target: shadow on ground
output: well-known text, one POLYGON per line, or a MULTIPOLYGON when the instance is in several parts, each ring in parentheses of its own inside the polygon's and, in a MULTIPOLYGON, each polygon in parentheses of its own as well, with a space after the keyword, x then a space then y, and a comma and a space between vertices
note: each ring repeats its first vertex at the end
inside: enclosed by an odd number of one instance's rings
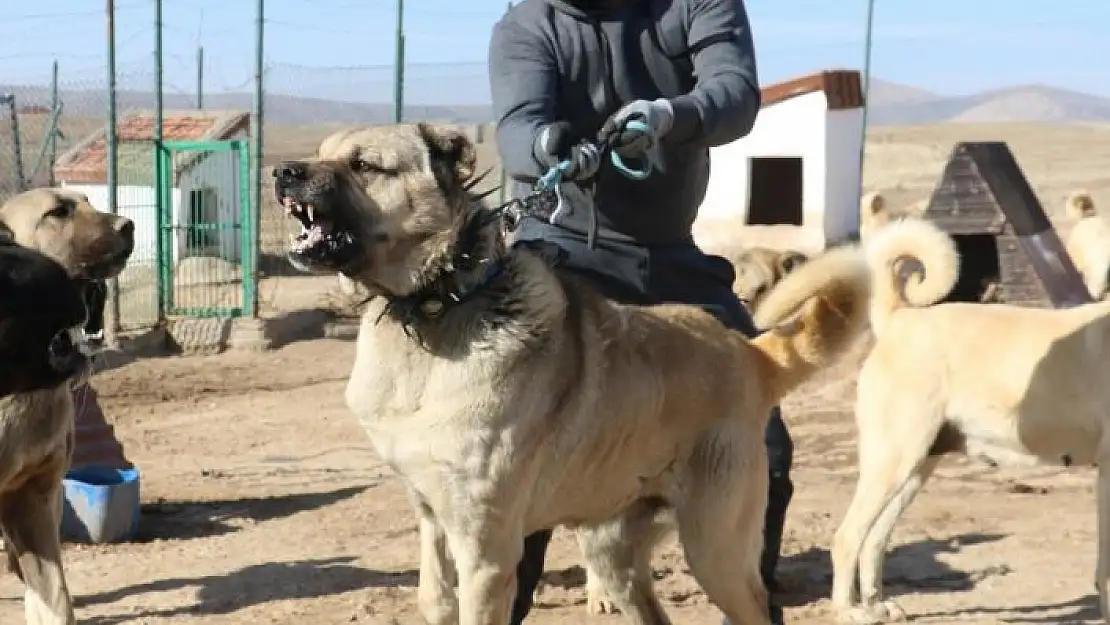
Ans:
MULTIPOLYGON (((1002 534, 967 533, 944 539, 932 539, 899 545, 887 551, 883 574, 884 594, 890 598, 905 594, 934 594, 970 591, 979 580, 994 574, 1005 574, 1006 570, 966 572, 954 569, 937 557, 943 554, 957 554, 965 547, 996 542, 1006 537, 1002 534)), ((778 576, 783 588, 780 598, 783 606, 790 607, 807 605, 829 596, 833 575, 829 550, 814 547, 803 552, 784 557, 780 563, 778 576)))
POLYGON ((993 616, 997 621, 1007 623, 1040 624, 1061 624, 1101 623, 1097 594, 1091 594, 1068 601, 1050 604, 998 607, 976 607, 941 613, 929 614, 930 617, 943 617, 955 620, 963 620, 993 616))
MULTIPOLYGON (((928 540, 897 546, 888 552, 884 569, 884 593, 890 597, 911 593, 923 594, 966 592, 972 589, 976 583, 986 577, 1006 574, 1005 569, 967 572, 953 569, 937 557, 943 554, 956 554, 964 547, 996 542, 1006 536, 999 534, 969 533, 942 540, 928 540)), ((778 598, 785 608, 811 604, 828 597, 831 588, 832 570, 829 552, 824 549, 812 548, 806 551, 784 557, 779 565, 779 580, 784 589, 778 598)), ((543 577, 543 583, 564 589, 583 587, 586 580, 585 570, 581 566, 575 565, 564 569, 546 571, 543 577)), ((656 571, 657 578, 668 573, 656 571)), ((554 606, 537 603, 538 608, 554 606)), ((689 594, 682 594, 681 599, 689 598, 689 594)), ((682 573, 689 574, 688 569, 683 568, 682 573)))
POLYGON ((289 516, 301 512, 319 509, 353 497, 368 489, 372 485, 362 485, 317 493, 299 493, 274 497, 208 501, 184 502, 163 501, 143 505, 139 528, 134 542, 142 543, 157 540, 183 540, 223 535, 238 531, 242 521, 261 522, 289 516))
POLYGON ((90 625, 113 625, 132 622, 142 622, 146 619, 193 615, 217 615, 230 614, 245 608, 275 601, 305 599, 338 594, 370 587, 416 586, 418 571, 381 572, 351 565, 353 557, 330 558, 252 565, 228 574, 152 581, 106 592, 75 598, 76 606, 81 607, 118 602, 137 595, 178 590, 189 587, 197 587, 195 603, 176 607, 89 618, 81 621, 90 625))

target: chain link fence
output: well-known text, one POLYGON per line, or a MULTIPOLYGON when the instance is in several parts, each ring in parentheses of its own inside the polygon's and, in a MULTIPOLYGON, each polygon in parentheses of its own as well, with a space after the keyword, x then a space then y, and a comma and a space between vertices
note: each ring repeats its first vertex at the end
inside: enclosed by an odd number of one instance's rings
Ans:
MULTIPOLYGON (((311 155, 325 136, 351 125, 393 124, 395 71, 392 65, 314 67, 269 63, 265 71, 262 183, 262 204, 259 208, 259 305, 262 312, 315 306, 322 296, 291 268, 284 256, 293 227, 273 200, 271 167, 281 160, 311 155)), ((55 72, 47 61, 39 79, 0 88, 0 201, 25 188, 58 184, 82 189, 99 209, 108 210, 106 135, 109 105, 107 80, 98 71, 68 71, 65 63, 59 63, 55 72)), ((159 322, 155 182, 152 169, 154 147, 149 128, 144 135, 120 136, 117 146, 117 211, 136 221, 136 249, 131 263, 119 278, 119 328, 125 330, 147 328, 159 322)), ((492 168, 479 190, 499 185, 500 175, 490 122, 487 69, 485 62, 411 63, 404 68, 404 119, 442 122, 466 126, 479 151, 479 172, 492 168)), ((117 126, 123 135, 137 116, 152 116, 156 110, 155 70, 140 67, 120 70, 117 76, 117 126)), ((248 113, 253 101, 249 81, 230 90, 203 93, 204 111, 248 113)), ((163 113, 168 118, 193 110, 199 97, 164 82, 163 113)))

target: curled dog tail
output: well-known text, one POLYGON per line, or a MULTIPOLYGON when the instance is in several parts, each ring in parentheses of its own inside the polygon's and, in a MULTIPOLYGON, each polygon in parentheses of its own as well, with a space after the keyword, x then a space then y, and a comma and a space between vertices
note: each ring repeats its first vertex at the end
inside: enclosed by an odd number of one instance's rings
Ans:
POLYGON ((764 382, 770 394, 776 401, 843 354, 867 327, 871 274, 863 252, 858 246, 830 249, 791 272, 766 295, 755 315, 756 326, 769 330, 752 340, 752 345, 768 359, 770 372, 764 382))
POLYGON ((946 296, 954 286, 959 276, 959 254, 952 238, 929 222, 916 218, 904 218, 887 224, 866 243, 865 251, 874 281, 870 310, 871 327, 876 336, 881 335, 889 316, 896 310, 905 306, 924 307, 934 304, 946 296))

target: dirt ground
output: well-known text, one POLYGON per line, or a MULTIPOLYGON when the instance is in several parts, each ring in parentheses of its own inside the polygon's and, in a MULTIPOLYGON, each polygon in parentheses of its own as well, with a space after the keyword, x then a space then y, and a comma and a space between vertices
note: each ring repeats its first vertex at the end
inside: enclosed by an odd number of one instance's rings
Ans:
MULTIPOLYGON (((371 451, 367 440, 343 404, 343 391, 354 352, 354 343, 324 339, 297 343, 263 354, 229 352, 218 356, 146 359, 100 373, 93 381, 130 459, 142 469, 143 515, 138 539, 130 543, 106 546, 66 545, 65 562, 81 622, 90 625, 189 623, 209 625, 382 623, 421 623, 414 606, 418 541, 413 514, 397 480, 371 451)), ((1096 555, 1093 474, 1090 469, 996 469, 949 458, 897 527, 885 571, 887 589, 916 621, 927 623, 1093 623, 1097 615, 1092 583, 1096 555)), ((831 576, 828 547, 854 489, 855 434, 850 411, 858 357, 853 357, 789 397, 783 408, 795 440, 795 498, 790 511, 781 573, 788 623, 831 623, 827 600, 831 576)), ((1016 153, 1048 205, 1075 186, 1091 187, 1101 201, 1110 202, 1104 166, 1109 161, 1105 130, 1067 131, 1082 156, 1074 168, 1058 158, 1065 150, 1042 136, 1042 129, 1028 129, 1016 139, 1016 153), (1097 154, 1093 134, 1104 138, 1097 154)), ((909 201, 922 194, 955 136, 951 128, 931 135, 913 128, 902 135, 879 135, 875 148, 891 155, 889 171, 868 170, 868 187, 897 188, 909 201)), ((620 621, 620 616, 590 617, 585 610, 584 575, 574 544, 560 533, 552 547, 532 624, 549 625, 620 621)), ((676 623, 717 624, 720 617, 687 573, 680 552, 670 542, 656 553, 657 589, 676 623)), ((21 589, 14 576, 0 574, 0 623, 22 623, 21 589)), ((302 291, 302 277, 274 289, 302 291)))
MULTIPOLYGON (((354 349, 351 342, 320 340, 293 344, 265 354, 227 353, 212 357, 147 359, 99 374, 94 380, 106 411, 143 477, 143 518, 136 542, 107 546, 66 546, 65 561, 83 624, 94 625, 177 623, 242 624, 420 623, 415 607, 417 542, 414 519, 398 482, 376 457, 343 404, 342 393, 354 349)), ((889 590, 921 622, 1016 623, 1078 622, 1094 616, 1092 589, 1095 533, 1090 470, 997 470, 948 460, 897 529, 885 572, 889 590)), ((848 410, 856 357, 790 397, 784 408, 796 442, 795 501, 791 507, 782 573, 790 623, 828 623, 827 594, 831 576, 827 548, 854 486, 854 431, 848 410)), ((582 572, 573 543, 561 534, 554 545, 533 623, 562 625, 586 620, 582 572)), ((719 618, 687 573, 680 552, 670 543, 656 557, 658 589, 677 623, 717 623, 719 618)), ((0 623, 20 623, 20 587, 13 576, 0 577, 0 623)), ((616 617, 595 617, 598 622, 619 622, 616 617)))

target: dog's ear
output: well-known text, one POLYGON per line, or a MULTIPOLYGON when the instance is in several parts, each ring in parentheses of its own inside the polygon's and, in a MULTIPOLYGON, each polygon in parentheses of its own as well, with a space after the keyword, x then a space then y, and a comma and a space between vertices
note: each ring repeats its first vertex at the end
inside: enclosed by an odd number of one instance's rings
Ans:
POLYGON ((779 258, 779 266, 783 275, 789 274, 800 266, 808 261, 808 257, 800 252, 794 251, 789 251, 783 253, 779 258))
MULTIPOLYGON (((418 122, 417 129, 427 148, 433 169, 438 179, 449 176, 453 186, 463 184, 473 176, 476 168, 477 155, 473 144, 464 131, 458 128, 418 122)), ((440 180, 441 184, 448 181, 440 180)))
POLYGON ((1089 193, 1083 192, 1076 192, 1069 195, 1066 200, 1066 205, 1065 209, 1068 216, 1073 219, 1080 219, 1095 216, 1097 212, 1094 203, 1093 199, 1089 193))
POLYGON ((883 212, 886 207, 886 202, 884 197, 878 192, 872 192, 865 195, 861 200, 861 210, 864 215, 871 217, 875 216, 883 212))

